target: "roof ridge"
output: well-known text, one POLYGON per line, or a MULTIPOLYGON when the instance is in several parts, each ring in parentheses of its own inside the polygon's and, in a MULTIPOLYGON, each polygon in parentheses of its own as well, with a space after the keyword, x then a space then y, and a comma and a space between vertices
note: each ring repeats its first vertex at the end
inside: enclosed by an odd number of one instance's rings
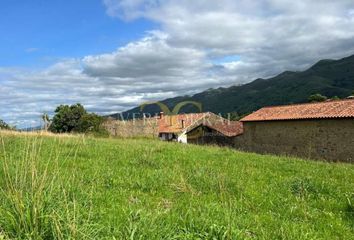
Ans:
POLYGON ((194 123, 192 123, 187 127, 184 128, 183 131, 186 131, 187 129, 195 124, 202 119, 208 114, 211 112, 206 112, 205 115, 200 116, 199 118, 194 121, 192 122, 194 123))
POLYGON ((167 116, 171 116, 186 115, 192 115, 203 114, 207 114, 211 112, 200 112, 198 113, 181 113, 169 115, 164 115, 167 116))
POLYGON ((239 121, 262 121, 275 120, 298 119, 307 119, 330 118, 343 118, 347 117, 354 118, 354 99, 345 99, 343 100, 338 100, 323 102, 298 104, 275 106, 271 106, 262 108, 244 117, 239 121))
MULTIPOLYGON (((200 126, 206 126, 225 135, 230 137, 232 136, 236 136, 241 134, 244 132, 241 130, 242 131, 236 132, 225 130, 227 129, 220 128, 220 126, 216 124, 210 124, 202 122, 201 122, 196 125, 192 125, 185 129, 184 132, 189 132, 196 128, 200 126)), ((243 129, 243 123, 240 121, 231 121, 238 124, 237 125, 231 127, 241 127, 241 129, 243 129)), ((222 124, 222 126, 231 126, 231 124, 222 124)))
POLYGON ((259 109, 257 111, 261 109, 268 108, 273 108, 284 107, 304 105, 311 105, 322 104, 326 104, 336 102, 337 102, 354 101, 354 99, 341 99, 337 100, 333 100, 320 102, 314 102, 300 103, 288 104, 284 105, 280 105, 266 106, 259 109))

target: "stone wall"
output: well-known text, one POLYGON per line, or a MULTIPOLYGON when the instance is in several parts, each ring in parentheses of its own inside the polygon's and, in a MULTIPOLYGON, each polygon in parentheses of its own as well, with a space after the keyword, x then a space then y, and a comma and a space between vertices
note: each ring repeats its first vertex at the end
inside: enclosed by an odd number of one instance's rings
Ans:
POLYGON ((158 137, 158 119, 156 118, 147 118, 143 119, 127 120, 125 121, 108 119, 103 125, 109 132, 111 136, 118 137, 158 137))
POLYGON ((320 120, 301 120, 279 121, 251 122, 244 122, 244 134, 234 138, 234 147, 243 150, 252 152, 290 155, 304 158, 315 159, 321 159, 335 161, 354 162, 354 119, 322 119, 320 120))

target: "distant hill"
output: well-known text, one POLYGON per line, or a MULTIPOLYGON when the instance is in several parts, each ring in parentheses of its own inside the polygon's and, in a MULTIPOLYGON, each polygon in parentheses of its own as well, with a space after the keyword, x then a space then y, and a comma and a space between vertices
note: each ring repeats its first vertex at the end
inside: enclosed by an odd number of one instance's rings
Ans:
POLYGON ((28 132, 43 130, 43 126, 35 126, 33 127, 20 128, 19 130, 21 131, 28 132))
MULTIPOLYGON (((191 96, 183 96, 166 99, 161 102, 172 108, 181 101, 196 101, 202 103, 203 107, 203 111, 208 111, 225 114, 235 112, 241 115, 252 112, 264 106, 279 105, 306 102, 310 95, 317 93, 330 97, 336 96, 343 98, 351 95, 354 89, 354 55, 338 60, 322 60, 317 63, 307 70, 302 72, 295 72, 287 71, 282 73, 275 77, 267 79, 258 79, 245 85, 226 88, 211 89, 191 96)), ((154 114, 160 112, 160 108, 155 105, 149 105, 144 108, 144 112, 154 114)), ((140 112, 139 106, 123 113, 123 116, 128 117, 133 113, 140 112)), ((181 109, 187 113, 197 111, 191 104, 181 109)), ((113 114, 112 117, 117 117, 119 114, 113 114)))

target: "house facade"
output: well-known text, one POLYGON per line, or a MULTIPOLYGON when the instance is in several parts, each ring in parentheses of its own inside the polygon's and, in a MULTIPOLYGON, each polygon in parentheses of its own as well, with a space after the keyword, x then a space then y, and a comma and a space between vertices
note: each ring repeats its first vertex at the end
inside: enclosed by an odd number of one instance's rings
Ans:
POLYGON ((247 116, 240 120, 243 124, 244 131, 242 136, 234 139, 234 146, 240 149, 253 152, 289 155, 313 159, 321 159, 335 161, 354 162, 354 99, 348 99, 346 100, 331 101, 319 103, 312 103, 270 107, 263 108, 247 116))
POLYGON ((233 137, 240 133, 242 123, 238 122, 237 123, 230 121, 210 112, 203 113, 183 114, 167 116, 162 115, 159 121, 159 139, 167 141, 175 141, 183 143, 210 144, 214 143, 231 142, 233 137), (237 130, 232 130, 237 126, 237 130))
POLYGON ((158 121, 159 138, 164 141, 175 141, 183 143, 187 143, 187 139, 183 131, 197 121, 206 117, 210 114, 208 113, 198 113, 188 114, 168 115, 164 115, 162 112, 158 121))

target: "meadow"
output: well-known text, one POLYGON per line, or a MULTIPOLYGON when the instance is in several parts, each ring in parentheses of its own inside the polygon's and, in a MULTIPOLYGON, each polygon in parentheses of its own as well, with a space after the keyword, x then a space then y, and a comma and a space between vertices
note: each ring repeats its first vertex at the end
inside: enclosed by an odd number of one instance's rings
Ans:
POLYGON ((98 139, 80 136, 44 136, 0 133, 0 239, 354 239, 354 165, 339 163, 330 163, 240 152, 225 148, 168 143, 150 139, 98 139))

